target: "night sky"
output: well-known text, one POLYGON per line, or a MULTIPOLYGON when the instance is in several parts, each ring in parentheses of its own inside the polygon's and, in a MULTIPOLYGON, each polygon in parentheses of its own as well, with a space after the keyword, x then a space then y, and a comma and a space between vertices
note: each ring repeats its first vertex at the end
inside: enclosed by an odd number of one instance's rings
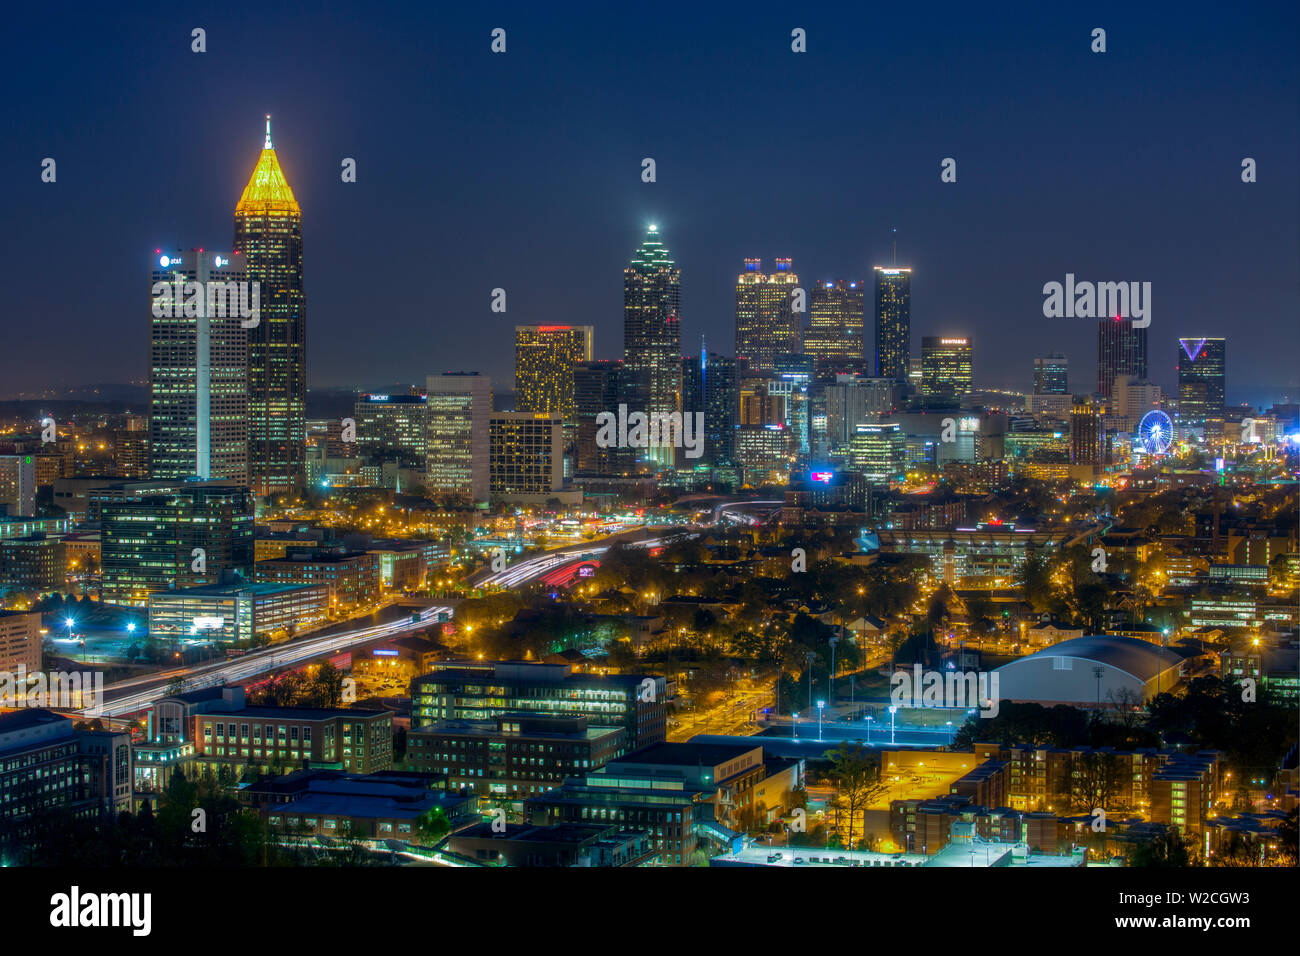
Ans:
POLYGON ((230 248, 234 205, 257 159, 268 111, 279 159, 303 209, 310 385, 377 388, 447 369, 480 369, 510 389, 515 323, 593 323, 597 357, 622 357, 622 268, 653 221, 682 269, 683 350, 734 351, 733 283, 745 256, 791 256, 804 286, 828 278, 864 279, 889 260, 891 229, 898 228, 899 263, 913 266, 913 354, 923 334, 972 334, 977 385, 1028 386, 1034 354, 1065 351, 1075 392, 1095 386, 1095 322, 1042 317, 1042 285, 1073 272, 1079 280, 1152 282, 1151 379, 1173 386, 1177 336, 1227 335, 1229 400, 1260 402, 1300 394, 1300 84, 1296 4, 1176 4, 1136 13, 1126 4, 1075 5, 639 4, 549 4, 332 4, 296 15, 273 3, 178 5, 21 5, 8 10, 2 206, 8 233, 0 398, 22 389, 146 379, 149 271, 155 248, 230 248), (489 52, 491 29, 507 29, 507 54, 489 52), (1108 53, 1090 53, 1091 29, 1106 28, 1108 53), (790 52, 792 28, 808 30, 808 53, 790 52), (492 288, 507 289, 508 313, 489 311, 492 288), (1259 182, 1241 183, 1241 159, 1256 158, 1259 182), (657 160, 658 183, 640 182, 642 157, 657 160), (358 183, 340 182, 342 158, 357 159, 358 183), (56 158, 58 183, 40 182, 41 159, 56 158), (940 183, 942 158, 957 159, 957 183, 940 183), (207 29, 207 53, 189 51, 194 26, 207 29))

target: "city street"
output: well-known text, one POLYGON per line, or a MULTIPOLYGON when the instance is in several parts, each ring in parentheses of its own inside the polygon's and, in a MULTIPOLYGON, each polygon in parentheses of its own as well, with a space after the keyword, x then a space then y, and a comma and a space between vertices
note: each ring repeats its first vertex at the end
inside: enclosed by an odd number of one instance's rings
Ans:
POLYGON ((426 628, 441 614, 452 615, 453 607, 442 605, 404 614, 390 621, 358 627, 348 622, 296 641, 260 649, 234 659, 169 670, 116 683, 105 688, 105 701, 102 706, 83 712, 85 716, 119 716, 137 713, 167 694, 168 689, 178 680, 183 681, 185 690, 190 691, 230 683, 243 682, 280 668, 304 663, 319 657, 341 652, 357 645, 426 628))

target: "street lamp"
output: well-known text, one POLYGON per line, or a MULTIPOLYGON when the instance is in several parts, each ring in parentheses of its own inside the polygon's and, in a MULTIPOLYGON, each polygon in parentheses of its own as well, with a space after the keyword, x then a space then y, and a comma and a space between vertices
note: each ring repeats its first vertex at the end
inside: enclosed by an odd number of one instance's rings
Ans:
POLYGON ((874 719, 871 715, 866 717, 867 727, 867 742, 869 746, 871 743, 870 732, 871 734, 871 725, 874 721, 874 719))
POLYGON ((794 739, 797 739, 797 723, 799 716, 797 712, 792 715, 793 717, 793 733, 794 739))
POLYGON ((895 723, 898 706, 892 705, 889 707, 889 711, 891 718, 891 738, 890 742, 892 746, 895 742, 895 723))
POLYGON ((817 700, 818 718, 818 740, 820 743, 823 739, 822 731, 823 729, 823 713, 825 705, 825 700, 817 700))

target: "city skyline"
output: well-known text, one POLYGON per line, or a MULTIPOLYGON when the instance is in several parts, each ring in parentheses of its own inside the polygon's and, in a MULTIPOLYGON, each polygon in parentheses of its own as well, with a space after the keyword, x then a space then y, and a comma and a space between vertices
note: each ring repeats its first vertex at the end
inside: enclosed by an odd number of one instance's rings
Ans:
MULTIPOLYGON (((1146 328, 1134 328, 1130 320, 1121 321, 1116 317, 1112 320, 1097 320, 1093 327, 1097 338, 1093 346, 1097 381, 1094 390, 1090 392, 1080 387, 1078 378, 1071 382, 1070 392, 1079 395, 1096 395, 1107 397, 1108 390, 1103 384, 1104 379, 1107 383, 1116 374, 1135 372, 1140 380, 1162 385, 1166 394, 1173 396, 1178 394, 1180 382, 1179 364, 1175 362, 1173 378, 1168 381, 1161 381, 1149 373, 1147 359, 1146 328), (1107 344, 1117 329, 1129 330, 1128 335, 1138 339, 1134 344, 1138 357, 1132 363, 1118 362, 1110 353, 1115 351, 1115 346, 1107 344), (1111 365, 1115 366, 1114 371, 1108 371, 1111 365)), ((802 281, 796 276, 790 281, 790 287, 802 289, 810 297, 811 307, 805 306, 804 313, 794 315, 795 320, 800 323, 798 329, 801 342, 799 349, 813 354, 822 351, 821 347, 801 340, 811 332, 814 337, 818 334, 817 313, 819 295, 823 300, 836 288, 843 289, 848 281, 843 279, 831 280, 802 281)), ((881 306, 868 297, 863 302, 863 292, 857 294, 862 310, 861 315, 853 313, 862 332, 851 335, 850 352, 855 347, 861 350, 860 358, 865 362, 864 370, 875 369, 879 362, 879 348, 875 343, 873 324, 878 325, 878 318, 872 313, 881 306)), ((981 365, 972 365, 973 379, 971 388, 975 391, 985 390, 996 391, 1002 388, 1020 389, 1026 394, 1032 394, 1036 388, 1042 356, 1033 356, 1030 360, 1028 382, 1022 381, 1007 385, 987 380, 980 375, 981 365)), ((662 235, 657 225, 651 223, 646 230, 647 239, 655 248, 654 255, 662 255, 667 266, 674 273, 671 312, 679 326, 682 318, 676 313, 680 310, 680 278, 682 271, 669 256, 667 251, 660 242, 662 235)), ((589 325, 532 325, 517 325, 513 329, 516 339, 522 329, 563 330, 583 330, 588 350, 593 354, 585 360, 610 361, 600 355, 601 349, 594 348, 594 327, 589 325)), ((937 340, 941 336, 931 336, 925 328, 917 329, 913 328, 906 331, 911 343, 910 360, 919 363, 923 358, 922 344, 924 340, 933 338, 937 340)), ((328 392, 348 387, 360 393, 378 385, 397 385, 418 388, 418 381, 409 382, 396 380, 374 382, 366 386, 326 385, 317 387, 328 392)), ((202 248, 176 249, 170 254, 175 275, 183 275, 177 270, 183 258, 187 263, 197 259, 196 253, 204 252, 202 248)), ((912 270, 908 267, 890 265, 872 267, 879 285, 882 269, 886 275, 892 276, 901 274, 910 282, 912 270)), ((1188 336, 1177 337, 1178 348, 1185 352, 1188 342, 1222 342, 1227 336, 1188 336)), ((741 285, 736 285, 736 314, 733 338, 741 335, 740 317, 741 303, 741 285)), ((514 352, 514 360, 505 376, 506 381, 514 381, 518 374, 519 346, 517 341, 514 352)), ((745 259, 745 269, 753 272, 761 269, 763 261, 758 258, 745 259)), ((633 266, 644 260, 647 248, 644 241, 633 256, 633 266)), ((677 358, 686 359, 699 354, 681 345, 677 358)), ((775 260, 778 269, 791 270, 789 258, 779 258, 775 260)), ((626 313, 624 323, 625 329, 624 336, 625 344, 622 361, 626 362, 629 353, 626 347, 628 320, 626 313)), ((261 159, 250 181, 250 187, 259 179, 258 170, 266 161, 261 159)), ((1077 373, 1087 367, 1086 362, 1076 359, 1073 364, 1077 373)), ((283 177, 271 151, 272 163, 275 163, 275 173, 283 184, 283 177)), ((475 371, 491 366, 494 359, 486 362, 480 361, 475 371)), ((151 278, 157 280, 163 273, 156 264, 151 278)), ((1274 401, 1284 401, 1288 393, 1280 390, 1274 401)), ((854 289, 868 284, 854 280, 851 284, 854 289)), ((679 327, 671 337, 680 340, 682 334, 679 327)), ((159 248, 154 250, 155 255, 165 251, 159 248)), ((1070 364, 1070 358, 1067 353, 1063 358, 1070 364)), ((443 371, 454 371, 454 367, 449 366, 443 371)), ((1266 408, 1267 401, 1257 403, 1266 408)), ((625 281, 625 313, 627 290, 625 281)), ((1231 375, 1224 376, 1231 384, 1231 375)), ((1227 394, 1231 395, 1232 389, 1230 384, 1227 394)), ((269 116, 267 140, 269 144, 269 116)), ((910 298, 910 289, 904 293, 910 298)), ((1237 404, 1250 404, 1246 400, 1237 404)), ((904 305, 904 312, 911 311, 904 305)), ((1053 351, 1052 356, 1061 354, 1053 351)), ((725 350, 719 354, 729 354, 725 350)), ((632 271, 625 268, 625 273, 632 271)))
MULTIPOLYGON (((1085 321, 1096 338, 1091 345, 1091 355, 1072 359, 1070 354, 1053 351, 1050 356, 1060 356, 1083 377, 1090 361, 1098 379, 1092 390, 1079 387, 1082 383, 1077 379, 1071 381, 1069 392, 1076 394, 1089 394, 1106 396, 1101 379, 1128 372, 1138 372, 1137 378, 1162 385, 1168 394, 1177 395, 1180 380, 1178 363, 1174 362, 1172 376, 1161 380, 1150 374, 1146 356, 1147 351, 1145 329, 1134 329, 1130 334, 1140 337, 1139 347, 1141 358, 1131 369, 1124 363, 1118 363, 1116 371, 1106 374, 1101 366, 1109 360, 1109 351, 1115 350, 1102 343, 1107 335, 1112 333, 1114 328, 1128 328, 1133 324, 1126 320, 1122 323, 1112 320, 1098 320, 1094 323, 1085 321)), ((850 283, 846 279, 802 281, 796 276, 790 288, 798 287, 808 295, 807 301, 812 303, 803 314, 795 316, 800 322, 799 331, 805 339, 810 331, 815 336, 819 330, 817 312, 818 296, 826 297, 836 288, 850 283)), ((860 357, 866 362, 865 369, 875 370, 878 362, 878 348, 875 343, 873 324, 876 318, 872 310, 879 307, 868 297, 861 314, 853 313, 861 332, 855 331, 849 336, 853 346, 862 351, 860 357)), ((1038 377, 1038 364, 1044 359, 1040 354, 1029 357, 1027 368, 1016 373, 1024 372, 1019 381, 1009 382, 992 381, 979 375, 982 362, 973 366, 973 389, 995 391, 1005 388, 1022 390, 1025 394, 1033 393, 1038 377)), ((624 332, 623 356, 609 356, 600 353, 621 351, 612 347, 600 348, 595 347, 594 325, 550 325, 533 323, 515 326, 511 331, 516 337, 521 329, 564 330, 583 330, 596 361, 625 361, 628 353, 626 345, 627 333, 624 332)), ((472 361, 463 364, 476 366, 474 371, 482 371, 498 363, 497 352, 513 356, 502 375, 505 381, 513 381, 518 375, 518 342, 512 351, 509 346, 500 346, 492 350, 491 357, 476 363, 472 361)), ((369 384, 361 385, 341 383, 328 383, 312 387, 324 391, 350 389, 360 392, 383 385, 397 385, 418 387, 418 376, 410 381, 399 379, 377 381, 366 380, 369 384)), ((924 328, 912 328, 907 332, 911 342, 910 359, 918 362, 922 357, 922 340, 929 338, 952 337, 963 338, 961 332, 950 332, 942 336, 933 336, 924 328)), ((1178 335, 1175 340, 1179 349, 1186 349, 1186 342, 1222 341, 1229 336, 1194 336, 1178 335)), ((188 249, 179 248, 171 253, 174 262, 179 264, 181 255, 188 261, 204 249, 192 247, 188 249)), ((878 282, 881 269, 890 274, 903 273, 910 278, 912 271, 910 267, 892 266, 873 266, 878 282)), ((810 354, 822 351, 824 347, 805 340, 799 349, 810 354)), ((693 351, 683 344, 677 357, 683 359, 698 357, 698 349, 693 351)), ((1275 401, 1289 400, 1294 393, 1278 386, 1275 401)), ((759 270, 763 260, 757 257, 746 259, 746 269, 759 270)), ((646 232, 657 241, 662 234, 657 225, 651 224, 646 232)), ((684 271, 669 258, 665 260, 679 275, 684 271)), ((790 259, 778 258, 781 268, 790 269, 790 259)), ((634 264, 643 255, 644 245, 633 254, 634 264)), ((735 353, 724 349, 719 353, 735 359, 735 353)), ((452 362, 442 371, 454 371, 458 367, 452 362)), ((870 285, 853 279, 852 286, 857 287, 870 285)), ((1228 400, 1228 404, 1252 404, 1245 399, 1237 403, 1228 400)), ((733 340, 739 332, 733 319, 733 340)), ((1228 395, 1232 392, 1231 378, 1228 374, 1228 395)), ((1257 401, 1253 404, 1268 405, 1267 401, 1257 401)), ((131 384, 126 381, 107 384, 131 384)), ((155 254, 167 250, 155 249, 155 254)), ((626 329, 627 321, 626 316, 623 323, 626 329)), ((689 335, 682 343, 690 341, 689 335)), ((1274 386, 1263 386, 1265 390, 1274 386)), ((859 291, 859 301, 863 297, 859 291)))
MULTIPOLYGON (((1056 17, 1041 12, 1012 28, 957 16, 935 39, 932 57, 953 52, 959 34, 977 33, 983 58, 1040 33, 1052 37, 1050 58, 1023 66, 1026 77, 1046 70, 1063 98, 1055 110, 1097 110, 1146 133, 1141 150, 1113 151, 1104 136, 1061 153, 1043 94, 1031 93, 1012 109, 1022 124, 992 118, 980 97, 993 94, 986 76, 959 93, 925 73, 929 60, 882 50, 869 75, 938 107, 926 113, 884 99, 875 105, 881 121, 910 133, 889 155, 860 154, 853 139, 835 133, 838 150, 804 150, 805 140, 842 97, 816 101, 790 143, 739 169, 716 150, 692 154, 721 131, 741 151, 755 136, 729 118, 707 133, 699 119, 719 101, 685 106, 687 119, 661 149, 641 130, 616 122, 596 153, 579 145, 589 120, 580 111, 572 131, 545 135, 542 120, 512 107, 501 134, 519 145, 513 158, 478 135, 466 140, 466 155, 423 171, 390 155, 405 141, 417 151, 430 135, 411 115, 345 105, 340 116, 324 116, 294 83, 282 89, 258 67, 234 80, 234 96, 203 107, 206 122, 151 173, 150 201, 131 204, 141 172, 84 130, 33 151, 63 158, 56 184, 33 182, 15 197, 14 213, 35 223, 37 240, 12 261, 30 280, 14 284, 17 310, 46 320, 14 329, 14 349, 32 356, 6 378, 14 392, 86 382, 144 381, 148 369, 125 329, 136 303, 125 279, 138 249, 228 245, 228 203, 247 176, 247 150, 265 111, 274 115, 280 161, 304 209, 307 284, 314 302, 308 361, 311 387, 372 387, 392 381, 418 382, 432 369, 474 367, 509 382, 512 356, 495 343, 519 324, 591 324, 600 359, 620 355, 616 263, 624 266, 646 224, 657 223, 681 269, 685 341, 707 340, 731 354, 733 276, 746 256, 790 256, 804 283, 869 278, 873 266, 903 261, 914 269, 913 335, 964 335, 1005 346, 983 352, 976 381, 987 386, 1028 386, 1034 355, 1063 351, 1083 375, 1092 337, 1089 321, 1042 318, 1042 286, 1067 274, 1152 282, 1151 378, 1171 391, 1177 383, 1172 356, 1180 337, 1233 333, 1228 401, 1247 383, 1294 397, 1300 383, 1286 354, 1268 346, 1295 315, 1296 229, 1283 213, 1294 206, 1295 135, 1265 121, 1289 105, 1281 49, 1275 36, 1237 22, 1226 27, 1255 53, 1231 113, 1198 115, 1209 138, 1204 152, 1162 151, 1205 100, 1197 97, 1205 10, 1171 25, 1157 49, 1149 15, 1126 13, 1109 28, 1131 38, 1099 67, 1083 44, 1072 54, 1056 17), (96 215, 81 227, 85 243, 112 251, 85 264, 95 309, 78 286, 51 300, 54 261, 38 252, 67 232, 74 211, 96 215), (1124 101, 1134 70, 1160 66, 1167 108, 1156 114, 1124 101), (775 176, 796 184, 799 193, 776 204, 752 203, 748 193, 775 176), (1207 203, 1191 208, 1179 198, 1181 186, 1217 182, 1207 203), (47 322, 73 331, 56 351, 39 348, 47 322), (88 151, 95 153, 96 183, 108 177, 121 188, 88 193, 88 151), (1238 152, 1259 160, 1259 182, 1241 183, 1238 152), (1100 215, 1087 194, 1090 182, 1120 215, 1100 215), (491 291, 500 286, 511 295, 507 313, 490 312, 491 291), (940 182, 940 159, 957 157, 958 181, 940 182), (657 160, 657 181, 643 184, 639 166, 646 155, 657 160), (338 164, 356 158, 357 183, 342 183, 338 164), (487 185, 519 173, 504 190, 487 185), (570 283, 573 267, 593 281, 570 283), (1141 187, 1158 175, 1164 189, 1141 187)), ((755 67, 777 103, 799 103, 828 84, 865 90, 859 55, 826 21, 808 19, 816 78, 791 73, 778 56, 782 33, 754 28, 719 33, 718 66, 749 61, 770 42, 775 65, 755 67)), ((520 69, 557 66, 560 52, 604 29, 624 35, 620 16, 603 13, 566 41, 534 16, 523 14, 505 58, 458 48, 446 60, 466 75, 456 90, 472 100, 516 83, 520 69)), ((679 52, 654 25, 633 43, 636 62, 669 75, 667 90, 643 94, 647 108, 675 94, 679 52)), ((557 103, 576 103, 582 76, 568 67, 555 75, 557 103)), ((401 75, 428 68, 413 50, 397 42, 393 68, 401 75)), ((28 56, 58 50, 58 40, 36 27, 28 56)), ((48 121, 22 121, 17 135, 44 142, 48 121)), ((1215 70, 1233 74, 1237 55, 1215 44, 1215 70)), ((430 123, 439 115, 425 98, 414 112, 430 123)), ((472 25, 454 15, 448 29, 469 31, 472 25)), ((711 29, 714 14, 700 13, 700 29, 711 29)), ((453 111, 451 130, 471 119, 453 111)), ((133 120, 112 134, 129 139, 133 120)), ((307 61, 304 77, 325 68, 307 61)))
MULTIPOLYGON (((816 305, 819 295, 825 296, 833 287, 850 281, 843 279, 801 279, 796 275, 790 286, 803 289, 812 305, 806 306, 803 313, 795 315, 801 340, 810 332, 817 333, 816 305)), ((981 374, 983 362, 987 361, 987 355, 981 355, 981 362, 973 367, 973 387, 975 391, 1008 389, 1032 392, 1036 375, 1035 364, 1042 356, 1036 355, 1028 357, 1028 367, 1013 372, 1011 381, 997 381, 981 374)), ((867 369, 875 370, 879 360, 879 347, 876 342, 876 310, 880 306, 870 297, 875 294, 868 291, 862 315, 857 317, 863 329, 862 337, 854 343, 862 348, 867 369)), ((1091 345, 1093 366, 1096 370, 1097 382, 1093 392, 1078 388, 1078 380, 1072 382, 1071 391, 1076 394, 1102 394, 1102 380, 1105 376, 1101 367, 1105 348, 1101 343, 1101 336, 1112 332, 1109 321, 1099 320, 1095 323, 1085 320, 1074 320, 1079 326, 1088 326, 1096 338, 1091 345)), ((1273 391, 1272 401, 1291 400, 1300 390, 1300 380, 1291 388, 1255 383, 1237 388, 1243 393, 1248 390, 1257 397, 1253 402, 1245 398, 1235 403, 1230 400, 1233 390, 1232 376, 1228 374, 1228 404, 1256 404, 1266 407, 1269 401, 1262 396, 1273 391)), ((1146 344, 1146 329, 1134 329, 1132 334, 1140 336, 1141 361, 1134 366, 1134 370, 1148 373, 1137 377, 1162 385, 1168 394, 1177 394, 1179 382, 1179 365, 1173 362, 1172 375, 1162 379, 1152 375, 1147 365, 1146 354, 1149 350, 1146 344)), ((360 392, 377 387, 396 384, 418 387, 419 375, 409 381, 398 379, 383 379, 380 372, 378 378, 365 379, 364 384, 328 383, 311 386, 316 389, 327 391, 350 389, 360 392)), ((595 347, 596 336, 592 325, 551 325, 533 323, 514 326, 513 332, 521 328, 583 328, 589 330, 588 337, 593 346, 594 358, 607 361, 610 356, 601 353, 619 351, 610 345, 603 348, 595 347)), ((910 266, 874 265, 875 282, 879 283, 882 270, 889 276, 901 274, 909 280, 906 294, 910 300, 910 281, 914 272, 910 266)), ((910 358, 915 361, 922 357, 920 340, 932 336, 927 328, 913 326, 907 331, 911 342, 910 358)), ((499 363, 498 353, 510 354, 510 347, 497 347, 478 361, 468 361, 462 364, 466 366, 476 366, 476 371, 494 367, 499 363)), ((174 262, 180 263, 182 256, 188 261, 193 258, 195 253, 203 251, 203 247, 178 248, 170 251, 174 262)), ((664 236, 658 225, 652 223, 646 227, 646 234, 656 243, 664 236)), ((503 381, 512 381, 516 375, 515 363, 512 359, 502 374, 503 381)), ((1179 348, 1184 341, 1206 340, 1206 336, 1190 336, 1179 334, 1174 337, 1179 348)), ((758 270, 764 261, 757 257, 745 259, 746 269, 758 270)), ((738 299, 733 307, 732 340, 741 332, 734 313, 739 304, 738 299)), ((1088 358, 1081 359, 1075 358, 1071 363, 1079 373, 1087 367, 1088 358)), ((679 286, 684 270, 669 257, 666 262, 676 271, 679 286)), ((790 258, 779 257, 775 261, 780 269, 792 269, 790 258)), ((949 323, 949 327, 957 331, 949 331, 946 336, 962 336, 960 323, 949 323)), ((274 173, 283 185, 284 179, 274 155, 270 150, 275 167, 274 173)), ((645 254, 644 242, 632 256, 634 264, 645 254)), ((678 358, 688 358, 694 353, 683 345, 678 358)), ((626 362, 627 320, 625 316, 623 359, 626 362)), ((258 169, 266 162, 262 159, 254 171, 250 186, 258 179, 258 169)), ((871 283, 852 280, 854 286, 870 287, 871 283)), ((128 385, 132 382, 118 381, 93 384, 113 384, 128 385)), ((442 371, 453 371, 457 366, 452 362, 442 371)), ((719 354, 727 354, 734 358, 736 352, 724 350, 719 354)), ((1209 340, 1216 341, 1228 336, 1209 336, 1209 340)), ((165 248, 155 248, 154 253, 167 252, 165 248)), ((805 352, 810 345, 805 342, 800 346, 805 352)), ((1070 353, 1065 353, 1065 360, 1070 361, 1070 353)), ((675 289, 674 295, 680 297, 680 292, 675 289)), ((1128 327, 1131 323, 1124 321, 1123 326, 1128 327)), ((737 285, 736 296, 741 293, 737 285)), ((676 338, 683 334, 678 330, 676 338)))

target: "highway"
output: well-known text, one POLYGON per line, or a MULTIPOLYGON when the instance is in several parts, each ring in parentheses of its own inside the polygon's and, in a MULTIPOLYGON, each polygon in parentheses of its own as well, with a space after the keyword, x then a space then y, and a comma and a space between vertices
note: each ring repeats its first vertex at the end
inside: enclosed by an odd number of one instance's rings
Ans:
MULTIPOLYGON (((720 523, 725 513, 737 509, 752 507, 779 508, 785 504, 783 500, 740 500, 723 502, 714 507, 714 524, 720 523)), ((738 518, 747 524, 756 525, 763 523, 751 516, 747 515, 732 515, 728 517, 738 518)))
MULTIPOLYGON (((508 566, 500 572, 491 572, 488 568, 477 571, 466 580, 471 588, 493 587, 508 588, 520 586, 565 563, 582 557, 597 557, 614 545, 623 544, 640 548, 661 547, 680 537, 694 537, 710 525, 668 525, 634 529, 613 535, 596 542, 582 542, 529 557, 508 566)), ((755 501, 744 500, 723 502, 712 508, 714 524, 720 523, 724 517, 742 517, 727 512, 752 507, 774 508, 783 505, 781 501, 755 501)))
POLYGON ((186 692, 224 684, 244 682, 268 672, 346 650, 352 646, 424 628, 441 613, 450 616, 453 610, 450 606, 434 606, 416 612, 418 619, 413 621, 410 615, 385 623, 313 636, 257 650, 237 658, 170 670, 115 683, 105 688, 103 705, 84 709, 81 713, 85 717, 130 715, 145 709, 167 694, 167 689, 176 679, 183 680, 186 692))
POLYGON ((554 568, 578 558, 599 556, 615 544, 626 544, 632 547, 647 548, 663 546, 676 536, 697 534, 686 527, 667 526, 632 530, 608 537, 599 542, 580 543, 529 557, 507 566, 503 571, 494 573, 486 569, 475 573, 468 580, 469 586, 478 588, 491 586, 503 588, 517 587, 527 583, 554 568))
MULTIPOLYGON (((226 684, 245 682, 269 672, 346 650, 354 646, 420 629, 443 613, 450 619, 454 609, 449 606, 437 606, 420 610, 417 621, 407 615, 387 623, 341 630, 332 627, 328 632, 253 651, 237 658, 172 669, 117 682, 104 688, 104 701, 80 712, 84 717, 132 715, 146 709, 163 696, 174 681, 183 681, 185 692, 226 684)), ((486 568, 469 577, 470 587, 492 586, 506 588, 523 586, 551 570, 579 558, 599 556, 618 543, 640 548, 660 547, 681 536, 696 536, 705 526, 668 526, 632 529, 606 538, 599 543, 579 543, 523 559, 495 574, 486 568)), ((728 511, 753 506, 770 507, 782 504, 775 501, 736 501, 720 503, 712 509, 715 523, 720 521, 728 511)))

